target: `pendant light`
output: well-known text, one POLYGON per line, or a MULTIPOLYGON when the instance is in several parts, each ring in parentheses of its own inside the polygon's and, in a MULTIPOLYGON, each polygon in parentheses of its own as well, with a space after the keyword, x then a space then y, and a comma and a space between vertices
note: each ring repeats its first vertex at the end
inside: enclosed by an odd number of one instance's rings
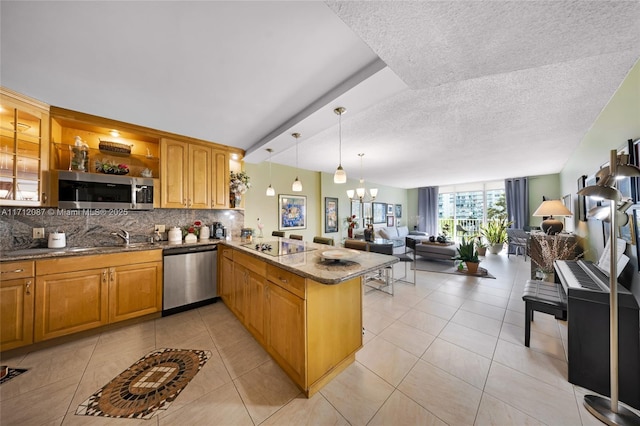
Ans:
MULTIPOLYGON (((354 200, 354 196, 362 202, 364 201, 367 194, 367 192, 364 184, 364 180, 362 176, 363 160, 364 153, 359 153, 358 155, 360 158, 360 174, 359 187, 354 191, 353 189, 347 190, 347 194, 349 199, 354 200)), ((375 200, 378 192, 378 188, 370 188, 369 193, 370 199, 371 201, 375 200)))
POLYGON ((336 170, 334 176, 334 184, 343 184, 347 182, 347 176, 341 164, 341 117, 347 110, 343 107, 339 107, 333 110, 335 114, 339 115, 339 165, 336 170))
MULTIPOLYGON (((302 190, 302 184, 297 175, 292 185, 292 191, 295 192, 301 192, 302 190)), ((293 133, 292 135, 296 140, 296 169, 298 169, 298 139, 301 135, 298 133, 293 133)))
POLYGON ((266 151, 269 152, 269 185, 267 189, 266 190, 266 196, 275 196, 275 191, 271 184, 272 178, 272 173, 271 166, 272 164, 271 157, 273 150, 274 149, 268 148, 267 147, 266 151))

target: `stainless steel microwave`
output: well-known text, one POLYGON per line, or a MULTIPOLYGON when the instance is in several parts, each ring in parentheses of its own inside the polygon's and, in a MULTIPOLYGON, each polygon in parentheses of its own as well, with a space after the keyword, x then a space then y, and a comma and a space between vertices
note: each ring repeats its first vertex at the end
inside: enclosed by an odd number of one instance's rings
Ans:
POLYGON ((132 177, 115 175, 68 171, 58 171, 57 181, 58 201, 58 208, 75 209, 116 209, 139 210, 153 210, 153 178, 132 177))

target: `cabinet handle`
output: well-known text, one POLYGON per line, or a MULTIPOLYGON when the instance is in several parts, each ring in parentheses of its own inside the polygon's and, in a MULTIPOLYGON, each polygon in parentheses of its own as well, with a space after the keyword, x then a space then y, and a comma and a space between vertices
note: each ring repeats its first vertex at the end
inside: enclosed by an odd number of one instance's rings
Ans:
POLYGON ((288 280, 285 278, 279 277, 279 280, 284 283, 286 283, 284 284, 288 283, 288 280))
POLYGON ((103 270, 102 277, 102 282, 105 283, 106 283, 107 277, 107 271, 105 270, 103 270))
POLYGON ((24 272, 24 269, 17 269, 13 270, 5 271, 0 271, 0 274, 11 273, 19 273, 24 272))
POLYGON ((46 193, 43 192, 42 195, 42 200, 45 204, 48 201, 46 193))
POLYGON ((29 280, 26 282, 26 286, 25 290, 27 295, 30 295, 31 293, 30 287, 31 287, 32 282, 33 281, 29 280))
POLYGON ((114 270, 112 268, 110 271, 110 281, 113 282, 114 282, 115 278, 114 274, 114 270))

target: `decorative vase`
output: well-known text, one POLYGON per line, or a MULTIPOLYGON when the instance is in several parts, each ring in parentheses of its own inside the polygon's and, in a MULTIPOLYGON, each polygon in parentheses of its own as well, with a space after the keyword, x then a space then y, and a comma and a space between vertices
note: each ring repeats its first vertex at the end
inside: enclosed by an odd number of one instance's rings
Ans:
POLYGON ((478 247, 477 250, 478 255, 481 256, 486 256, 486 252, 487 248, 485 247, 478 247))
POLYGON ((467 270, 469 274, 477 274, 479 266, 479 262, 471 262, 467 261, 466 264, 467 270))
POLYGON ((350 225, 348 228, 348 236, 349 238, 353 238, 353 229, 350 225))
POLYGON ((194 233, 188 233, 185 237, 184 241, 186 242, 184 243, 193 243, 197 242, 198 238, 194 233))
POLYGON ((241 203, 241 195, 239 194, 232 194, 232 199, 231 197, 232 203, 232 207, 235 208, 239 208, 241 203))

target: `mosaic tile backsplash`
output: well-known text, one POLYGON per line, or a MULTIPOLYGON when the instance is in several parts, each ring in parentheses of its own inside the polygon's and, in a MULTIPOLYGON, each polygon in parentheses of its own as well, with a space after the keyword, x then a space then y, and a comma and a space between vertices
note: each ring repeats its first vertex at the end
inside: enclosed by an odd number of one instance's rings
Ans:
POLYGON ((244 225, 244 210, 201 210, 179 209, 156 209, 149 211, 72 210, 52 208, 40 208, 0 207, 0 250, 8 251, 42 247, 47 247, 49 233, 57 231, 66 233, 66 247, 106 246, 121 243, 121 239, 110 234, 120 230, 129 231, 131 243, 148 241, 153 234, 155 225, 166 225, 166 230, 162 239, 167 240, 167 232, 171 226, 185 227, 199 220, 208 226, 215 222, 221 222, 227 229, 229 235, 239 237, 241 229, 244 225), (32 239, 32 228, 45 228, 45 239, 32 239))

